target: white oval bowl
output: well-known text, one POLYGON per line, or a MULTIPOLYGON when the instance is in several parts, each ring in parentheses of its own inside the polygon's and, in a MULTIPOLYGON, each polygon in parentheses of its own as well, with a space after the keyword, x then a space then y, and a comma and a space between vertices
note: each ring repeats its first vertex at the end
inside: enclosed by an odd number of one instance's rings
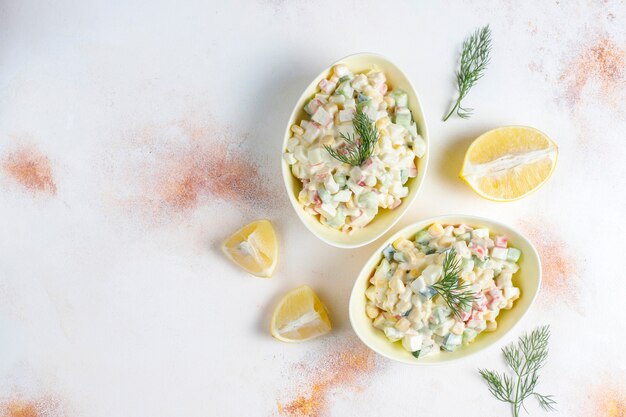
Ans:
POLYGON ((378 354, 396 361, 413 365, 425 365, 449 363, 472 355, 494 344, 504 337, 522 318, 528 311, 537 296, 541 282, 541 265, 539 255, 530 241, 517 231, 503 224, 485 218, 463 215, 447 215, 427 219, 410 225, 397 232, 376 249, 359 274, 354 285, 349 302, 349 316, 352 327, 363 343, 378 354), (497 318, 498 328, 493 332, 482 332, 471 345, 464 346, 453 352, 443 352, 439 354, 416 359, 397 342, 393 343, 388 340, 383 332, 373 327, 372 322, 365 313, 366 299, 365 292, 371 275, 382 258, 381 250, 401 236, 411 240, 416 233, 436 222, 445 224, 466 224, 473 227, 488 227, 491 233, 508 235, 510 245, 521 250, 522 254, 519 261, 520 269, 513 277, 513 282, 521 291, 521 295, 510 310, 503 310, 497 318))
POLYGON ((316 236, 323 241, 333 246, 341 248, 356 248, 367 244, 377 239, 390 229, 408 209, 415 199, 424 180, 427 168, 429 155, 429 143, 426 123, 421 104, 413 86, 405 74, 394 64, 382 56, 369 53, 360 53, 348 56, 336 62, 319 74, 308 86, 298 100, 292 112, 284 134, 284 139, 281 151, 281 162, 283 178, 288 195, 294 209, 305 226, 316 236), (376 216, 368 225, 349 234, 333 229, 320 223, 316 218, 305 212, 303 207, 298 201, 297 197, 302 187, 301 181, 292 174, 289 166, 282 157, 282 153, 286 150, 288 140, 291 136, 290 128, 294 123, 298 123, 304 118, 310 117, 304 112, 303 108, 307 100, 313 96, 317 91, 320 80, 329 76, 333 66, 342 62, 353 72, 362 72, 372 69, 376 69, 384 72, 387 78, 387 82, 392 89, 400 88, 408 94, 409 100, 409 107, 416 123, 418 132, 426 143, 426 151, 423 157, 418 159, 417 166, 418 173, 417 177, 409 179, 406 185, 409 189, 409 193, 400 206, 394 210, 381 209, 376 216))

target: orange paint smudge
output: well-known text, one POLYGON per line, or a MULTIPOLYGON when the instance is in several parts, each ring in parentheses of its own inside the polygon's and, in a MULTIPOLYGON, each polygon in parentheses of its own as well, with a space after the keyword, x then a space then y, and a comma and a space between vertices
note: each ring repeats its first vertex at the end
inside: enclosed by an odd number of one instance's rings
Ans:
POLYGON ((328 414, 330 403, 330 397, 334 390, 340 390, 344 392, 348 390, 356 391, 360 390, 359 384, 379 370, 378 357, 370 350, 354 339, 349 341, 339 342, 332 340, 324 351, 318 353, 316 358, 296 364, 294 368, 296 373, 308 382, 296 388, 293 399, 285 403, 278 402, 278 410, 280 415, 290 417, 321 417, 328 414))
MULTIPOLYGON (((154 127, 148 127, 138 132, 132 132, 125 145, 131 148, 122 150, 135 155, 135 160, 131 161, 132 166, 124 172, 125 178, 121 178, 121 186, 133 189, 130 197, 121 198, 122 202, 130 203, 134 209, 158 215, 184 212, 215 201, 225 201, 240 205, 249 205, 255 207, 264 207, 271 203, 267 183, 260 175, 255 160, 243 147, 242 138, 235 135, 228 129, 220 128, 209 122, 192 119, 185 119, 176 122, 154 127)), ((116 160, 112 165, 117 165, 120 160, 116 160)))
POLYGON ((562 299, 570 303, 576 303, 578 296, 577 280, 575 275, 580 267, 575 261, 575 257, 568 253, 568 247, 565 241, 554 235, 547 229, 538 227, 537 224, 547 224, 544 220, 538 219, 534 221, 525 221, 521 223, 521 228, 534 245, 539 253, 542 265, 542 287, 543 291, 548 297, 544 297, 544 301, 550 300, 551 303, 555 298, 562 299))
POLYGON ((597 87, 594 95, 606 103, 613 105, 617 103, 616 94, 624 91, 625 87, 624 81, 625 53, 623 48, 606 37, 602 37, 592 45, 582 51, 568 66, 559 79, 565 86, 566 90, 565 97, 572 104, 579 104, 587 94, 587 87, 592 84, 597 87))
POLYGON ((4 160, 2 165, 5 172, 19 184, 31 192, 38 192, 55 196, 57 189, 53 176, 51 165, 49 158, 40 152, 35 146, 29 145, 24 145, 9 154, 4 160))
POLYGON ((0 404, 0 417, 64 417, 67 415, 61 403, 58 399, 50 397, 43 397, 28 400, 20 399, 12 399, 4 403, 0 404))
POLYGON ((588 397, 591 402, 590 410, 593 410, 591 416, 586 410, 585 414, 581 414, 581 416, 588 417, 626 417, 626 392, 623 388, 610 383, 608 383, 595 388, 588 397))

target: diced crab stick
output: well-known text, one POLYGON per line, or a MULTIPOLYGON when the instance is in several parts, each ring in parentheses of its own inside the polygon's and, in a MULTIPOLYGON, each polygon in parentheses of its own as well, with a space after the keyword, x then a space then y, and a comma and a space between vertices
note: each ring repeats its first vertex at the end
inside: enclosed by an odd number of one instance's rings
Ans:
POLYGON ((336 87, 336 83, 331 81, 327 79, 322 79, 319 84, 319 86, 320 90, 326 94, 331 94, 335 88, 336 87))
POLYGON ((503 299, 503 295, 501 290, 497 288, 488 291, 486 295, 487 301, 486 307, 489 309, 492 309, 498 305, 503 299))
POLYGON ((323 107, 319 107, 312 116, 312 120, 324 127, 327 127, 331 125, 333 121, 333 118, 331 114, 327 112, 325 108, 323 107))
POLYGON ((312 98, 304 107, 304 109, 309 115, 313 115, 319 108, 323 106, 324 103, 320 100, 316 98, 312 98))
POLYGON ((460 310, 459 313, 459 318, 460 320, 465 322, 465 321, 469 320, 472 314, 472 312, 470 311, 460 310))
POLYGON ((484 311, 487 305, 488 300, 487 299, 481 292, 480 294, 476 295, 473 304, 473 309, 479 311, 484 311))
POLYGON ((499 235, 495 237, 494 242, 495 246, 501 248, 507 248, 508 244, 508 237, 500 235, 499 235))
POLYGON ((486 251, 485 247, 479 245, 473 241, 468 245, 468 249, 482 261, 486 260, 485 259, 486 251))

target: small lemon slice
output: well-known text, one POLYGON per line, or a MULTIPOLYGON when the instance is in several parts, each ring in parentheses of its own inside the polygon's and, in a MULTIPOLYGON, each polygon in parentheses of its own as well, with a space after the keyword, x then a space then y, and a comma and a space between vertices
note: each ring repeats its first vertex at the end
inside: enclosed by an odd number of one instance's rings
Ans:
POLYGON ((497 128, 487 132, 476 139, 467 150, 460 177, 467 182, 473 190, 483 197, 495 201, 511 201, 519 199, 531 193, 541 187, 549 178, 554 171, 558 155, 558 149, 555 143, 542 132, 531 127, 515 126, 497 128))
POLYGON ((286 342, 300 342, 312 339, 328 333, 332 328, 326 308, 319 298, 310 287, 304 285, 294 289, 284 296, 275 309, 273 314, 270 328, 272 336, 279 340, 286 342))
POLYGON ((271 222, 267 220, 257 220, 243 227, 228 238, 223 244, 222 249, 228 258, 248 272, 256 276, 266 278, 271 277, 275 269, 277 262, 277 240, 275 232, 271 222))

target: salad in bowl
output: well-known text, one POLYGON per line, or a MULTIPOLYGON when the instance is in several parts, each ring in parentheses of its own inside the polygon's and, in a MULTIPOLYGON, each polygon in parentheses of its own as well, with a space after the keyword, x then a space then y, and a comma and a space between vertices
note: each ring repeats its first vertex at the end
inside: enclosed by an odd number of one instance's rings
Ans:
POLYGON ((282 157, 285 182, 294 208, 307 227, 322 240, 339 247, 355 247, 363 245, 377 238, 395 223, 413 200, 425 173, 427 153, 427 139, 421 108, 408 79, 392 64, 380 56, 368 54, 359 54, 341 60, 320 75, 307 90, 294 110, 286 134, 282 157))
POLYGON ((462 357, 486 347, 500 338, 524 315, 539 289, 541 270, 538 255, 529 241, 512 229, 489 220, 467 216, 444 216, 411 225, 394 235, 372 256, 357 279, 350 300, 350 320, 357 334, 366 345, 385 356, 404 362, 416 364, 444 362, 462 357))

